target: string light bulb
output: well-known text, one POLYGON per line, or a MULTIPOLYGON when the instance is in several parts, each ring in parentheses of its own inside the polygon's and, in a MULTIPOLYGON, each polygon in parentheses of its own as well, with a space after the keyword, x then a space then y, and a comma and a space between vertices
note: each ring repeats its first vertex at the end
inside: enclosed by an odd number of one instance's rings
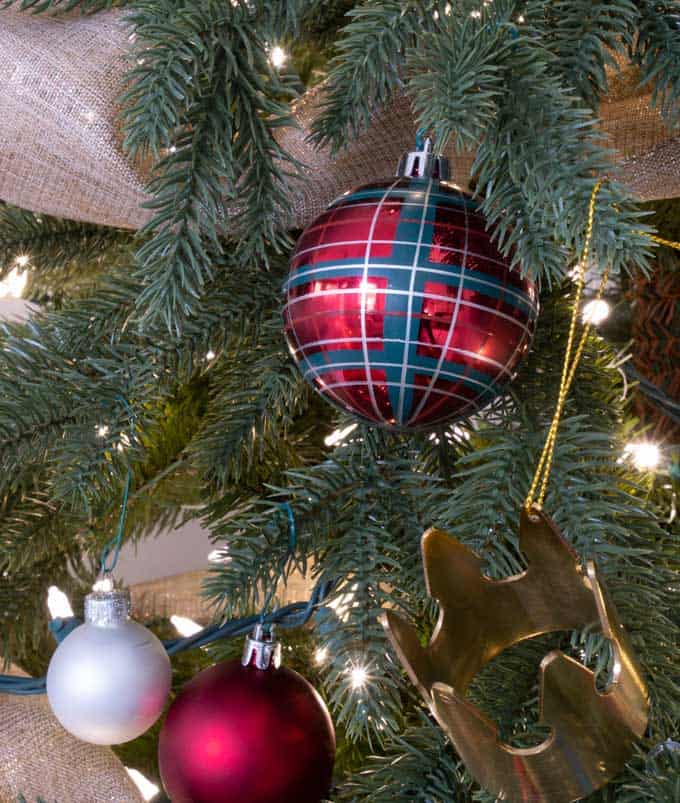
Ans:
POLYGON ((20 255, 15 259, 17 265, 22 268, 25 268, 28 264, 30 260, 29 256, 25 254, 20 255))
POLYGON ((610 305, 605 301, 601 299, 593 299, 584 305, 582 315, 582 319, 584 323, 597 326, 609 317, 610 313, 610 305))
POLYGON ((212 550, 208 555, 208 561, 212 563, 217 563, 224 564, 229 563, 231 559, 228 554, 228 550, 224 546, 223 548, 217 549, 212 550))
POLYGON ((201 625, 200 625, 190 618, 178 615, 172 615, 169 619, 181 636, 188 637, 195 635, 203 629, 201 625))
POLYGON ((333 446, 343 441, 347 437, 356 429, 358 425, 357 423, 353 423, 342 429, 338 429, 325 438, 324 442, 326 446, 333 446))
POLYGON ((315 651, 314 660, 317 665, 321 665, 325 663, 328 657, 329 652, 327 647, 320 647, 315 651))
POLYGON ((47 605, 52 619, 61 618, 69 618, 74 616, 73 610, 67 595, 56 586, 50 586, 48 590, 47 605))
POLYGON ((160 788, 149 780, 140 772, 136 769, 125 767, 126 771, 131 779, 137 787, 141 794, 144 801, 150 801, 157 796, 160 791, 160 788))
POLYGON ((287 53, 279 46, 274 46, 269 53, 269 57, 272 64, 276 69, 280 69, 286 62, 288 58, 287 53))
POLYGON ((628 442, 624 450, 624 455, 629 456, 637 469, 641 471, 651 471, 657 468, 661 461, 661 448, 656 444, 649 441, 628 442))
MULTIPOLYGON (((28 277, 28 272, 19 268, 15 268, 8 272, 4 279, 0 283, 0 298, 21 298, 27 283, 28 277)), ((16 260, 22 259, 22 256, 16 260)), ((28 257, 25 258, 28 262, 28 257)))
POLYGON ((362 689, 367 683, 369 679, 369 675, 367 669, 360 665, 355 665, 350 671, 351 686, 355 690, 362 689))

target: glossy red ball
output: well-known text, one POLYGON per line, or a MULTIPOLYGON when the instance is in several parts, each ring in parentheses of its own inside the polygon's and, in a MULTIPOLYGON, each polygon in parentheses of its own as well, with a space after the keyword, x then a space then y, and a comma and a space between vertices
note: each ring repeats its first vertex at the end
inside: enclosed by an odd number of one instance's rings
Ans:
POLYGON ((251 666, 243 667, 238 660, 209 667, 191 680, 172 704, 160 734, 159 747, 159 765, 164 786, 173 803, 320 803, 330 790, 335 753, 335 737, 331 718, 319 694, 301 675, 286 667, 259 670, 251 666))

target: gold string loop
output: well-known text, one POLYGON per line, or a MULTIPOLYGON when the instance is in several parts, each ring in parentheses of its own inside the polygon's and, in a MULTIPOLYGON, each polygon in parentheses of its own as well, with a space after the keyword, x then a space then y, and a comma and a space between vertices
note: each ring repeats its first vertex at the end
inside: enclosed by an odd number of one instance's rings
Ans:
MULTIPOLYGON (((591 321, 586 321, 577 344, 575 346, 577 321, 585 284, 585 278, 593 231, 596 199, 602 184, 599 180, 593 188, 589 205, 586 235, 580 260, 577 266, 576 291, 573 305, 558 397, 556 407, 546 439, 524 506, 529 510, 533 507, 541 509, 546 496, 548 483, 554 457, 556 438, 567 397, 570 389, 591 328, 591 321)), ((595 300, 601 300, 608 280, 610 268, 606 267, 595 300)))
MULTIPOLYGON (((567 397, 572 384, 593 322, 586 320, 578 342, 574 348, 578 315, 584 290, 587 265, 591 245, 594 222, 596 200, 603 181, 597 181, 592 192, 589 204, 586 235, 580 260, 577 267, 576 290, 571 317, 557 404, 546 439, 525 503, 525 508, 529 511, 533 508, 541 509, 544 502, 553 461, 557 434, 567 397)), ((668 240, 645 232, 637 232, 643 234, 656 243, 680 251, 680 242, 668 240)), ((611 266, 606 266, 595 300, 601 300, 608 281, 611 266)))

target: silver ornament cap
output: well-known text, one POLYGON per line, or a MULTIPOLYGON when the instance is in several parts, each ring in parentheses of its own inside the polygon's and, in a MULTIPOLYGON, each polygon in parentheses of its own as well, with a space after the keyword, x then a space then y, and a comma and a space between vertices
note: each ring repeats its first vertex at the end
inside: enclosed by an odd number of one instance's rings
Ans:
POLYGON ((95 589, 85 597, 84 606, 84 616, 87 623, 102 627, 111 627, 119 625, 129 620, 130 616, 131 602, 129 590, 105 589, 95 589))
POLYGON ((400 177, 415 178, 432 178, 444 181, 450 179, 451 173, 449 160, 441 155, 435 155, 432 151, 432 143, 430 138, 425 139, 421 144, 422 137, 418 136, 416 140, 416 150, 404 154, 400 160, 396 175, 400 177))
POLYGON ((263 670, 280 667, 281 663, 282 646, 280 642, 274 640, 273 627, 266 631, 264 625, 257 623, 251 635, 246 638, 242 659, 243 667, 251 666, 263 670))

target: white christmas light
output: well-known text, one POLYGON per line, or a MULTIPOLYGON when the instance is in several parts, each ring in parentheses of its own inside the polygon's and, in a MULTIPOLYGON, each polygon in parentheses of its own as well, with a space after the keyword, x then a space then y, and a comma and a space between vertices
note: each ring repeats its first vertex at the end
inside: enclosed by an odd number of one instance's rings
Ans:
POLYGON ((459 425, 455 424, 451 430, 453 436, 460 440, 470 441, 471 437, 469 430, 464 428, 459 425))
POLYGON ((100 592, 109 592, 113 591, 114 587, 113 580, 109 577, 103 577, 105 578, 96 581, 93 586, 93 591, 100 592))
POLYGON ((358 690, 364 687, 368 681, 369 677, 368 673, 365 667, 361 666, 355 666, 350 670, 351 685, 354 690, 358 690))
POLYGON ((321 647, 316 650, 314 658, 316 664, 321 665, 325 663, 328 657, 329 652, 327 647, 321 647))
POLYGON ((203 629, 201 625, 200 625, 190 618, 177 615, 174 615, 169 618, 171 622, 182 637, 189 637, 195 635, 203 629))
POLYGON ((358 425, 357 423, 353 423, 342 429, 335 430, 333 433, 325 438, 324 442, 326 446, 334 446, 342 441, 356 429, 358 425))
POLYGON ((210 361, 214 359, 216 355, 214 351, 213 350, 209 350, 206 354, 206 358, 209 362, 210 361))
POLYGON ((208 561, 212 563, 220 563, 224 564, 229 563, 231 559, 227 553, 226 547, 222 547, 224 548, 212 550, 208 555, 208 561))
POLYGON ((336 614, 341 621, 346 622, 349 620, 349 611, 358 604, 355 599, 355 592, 359 586, 356 583, 350 587, 349 591, 341 594, 328 603, 328 607, 335 611, 336 614))
POLYGON ((99 424, 96 429, 97 436, 102 438, 106 437, 109 433, 110 429, 108 425, 99 424))
POLYGON ((606 301, 599 299, 594 299, 585 304, 583 310, 582 317, 583 323, 589 323, 596 326, 605 320, 610 315, 610 306, 606 301))
MULTIPOLYGON (((26 271, 21 271, 17 268, 13 268, 0 283, 0 297, 7 298, 7 297, 16 298, 21 298, 27 282, 28 274, 26 271)), ((27 261, 29 257, 25 257, 27 261)), ((18 259, 23 259, 23 256, 18 259)))
POLYGON ((136 769, 125 767, 128 774, 139 790, 145 802, 146 801, 151 801, 160 791, 159 787, 154 784, 150 781, 140 772, 136 769))
POLYGON ((280 69, 286 62, 288 58, 287 53, 279 46, 274 46, 271 50, 269 56, 270 60, 272 64, 276 69, 280 69))
POLYGON ((27 266, 30 260, 29 256, 25 254, 16 257, 16 263, 19 267, 23 268, 27 266))
POLYGON ((657 444, 647 441, 641 441, 637 442, 631 442, 627 444, 624 450, 624 455, 629 456, 637 469, 641 471, 651 471, 658 467, 661 460, 661 450, 657 444))
POLYGON ((74 613, 67 595, 55 586, 50 586, 48 592, 47 605, 52 619, 73 617, 74 613))

